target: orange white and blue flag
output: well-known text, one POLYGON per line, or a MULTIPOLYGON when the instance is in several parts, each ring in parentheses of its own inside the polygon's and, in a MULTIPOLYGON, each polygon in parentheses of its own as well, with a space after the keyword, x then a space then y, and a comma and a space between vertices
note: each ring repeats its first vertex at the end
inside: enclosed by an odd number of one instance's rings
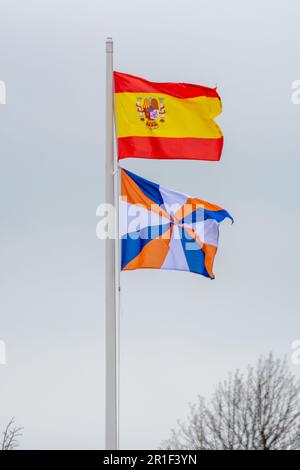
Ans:
POLYGON ((120 225, 120 232, 122 247, 121 270, 132 270, 144 268, 162 269, 186 271, 197 273, 213 279, 213 265, 218 246, 219 234, 219 224, 226 218, 233 220, 229 213, 220 207, 202 200, 170 190, 121 168, 120 225))
POLYGON ((181 83, 156 83, 134 76, 118 72, 114 72, 116 124, 118 143, 118 159, 130 157, 157 159, 188 159, 218 161, 221 156, 223 145, 223 136, 220 128, 214 119, 222 112, 221 100, 216 89, 193 84, 181 83))

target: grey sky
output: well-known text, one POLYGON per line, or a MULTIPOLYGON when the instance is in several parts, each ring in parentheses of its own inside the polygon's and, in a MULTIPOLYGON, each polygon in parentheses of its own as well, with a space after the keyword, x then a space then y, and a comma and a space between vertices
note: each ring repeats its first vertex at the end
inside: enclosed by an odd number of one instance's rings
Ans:
MULTIPOLYGON (((0 365, 0 425, 4 425, 13 414, 25 429, 21 448, 104 448, 104 244, 96 238, 96 207, 104 200, 104 119, 105 37, 112 34, 115 42, 115 69, 157 81, 183 81, 218 87, 223 103, 223 113, 218 120, 226 137, 222 162, 123 160, 123 166, 167 187, 197 196, 224 207, 235 217, 236 224, 222 223, 220 248, 215 265, 215 282, 194 274, 160 271, 136 271, 122 274, 121 351, 121 448, 155 448, 180 418, 185 418, 189 401, 194 401, 199 393, 208 395, 229 370, 246 365, 270 350, 290 358, 292 341, 300 338, 299 299, 299 138, 300 107, 291 103, 291 82, 300 78, 299 59, 299 1, 270 0, 241 2, 237 0, 94 1, 74 0, 0 0, 0 79, 6 82, 8 104, 0 106, 0 214, 0 339, 7 343, 7 366, 0 365)), ((294 372, 300 376, 300 366, 294 366, 294 372)))

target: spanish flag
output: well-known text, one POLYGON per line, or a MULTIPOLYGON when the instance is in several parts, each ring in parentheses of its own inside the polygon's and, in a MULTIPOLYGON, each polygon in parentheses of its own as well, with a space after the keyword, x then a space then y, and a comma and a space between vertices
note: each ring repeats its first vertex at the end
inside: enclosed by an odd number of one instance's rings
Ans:
POLYGON ((215 88, 210 88, 198 85, 182 83, 156 83, 134 76, 118 72, 114 72, 116 123, 118 143, 118 159, 131 157, 138 158, 163 159, 188 159, 216 161, 220 160, 223 144, 223 138, 222 131, 214 120, 221 112, 222 107, 220 98, 215 88))

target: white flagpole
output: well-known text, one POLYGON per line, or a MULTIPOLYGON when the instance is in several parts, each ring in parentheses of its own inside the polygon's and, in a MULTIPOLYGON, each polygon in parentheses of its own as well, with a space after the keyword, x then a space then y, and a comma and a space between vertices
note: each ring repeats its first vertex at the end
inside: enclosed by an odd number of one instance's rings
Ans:
POLYGON ((106 332, 106 362, 105 417, 105 446, 106 450, 118 450, 118 337, 117 331, 118 327, 117 309, 118 289, 118 282, 117 273, 119 269, 116 252, 118 245, 118 235, 117 231, 118 227, 118 192, 115 184, 116 176, 116 169, 114 153, 113 103, 113 43, 112 38, 107 38, 106 43, 106 203, 112 205, 116 210, 116 219, 110 220, 109 235, 114 234, 114 238, 106 238, 106 248, 105 262, 106 276, 105 283, 106 332))

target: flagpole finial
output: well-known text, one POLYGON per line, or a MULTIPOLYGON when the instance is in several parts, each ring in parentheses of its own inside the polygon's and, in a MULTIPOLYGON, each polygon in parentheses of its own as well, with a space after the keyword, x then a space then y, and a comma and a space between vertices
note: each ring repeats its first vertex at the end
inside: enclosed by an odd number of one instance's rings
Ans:
POLYGON ((112 53, 113 51, 113 41, 112 37, 107 37, 106 40, 106 52, 108 53, 112 53))

